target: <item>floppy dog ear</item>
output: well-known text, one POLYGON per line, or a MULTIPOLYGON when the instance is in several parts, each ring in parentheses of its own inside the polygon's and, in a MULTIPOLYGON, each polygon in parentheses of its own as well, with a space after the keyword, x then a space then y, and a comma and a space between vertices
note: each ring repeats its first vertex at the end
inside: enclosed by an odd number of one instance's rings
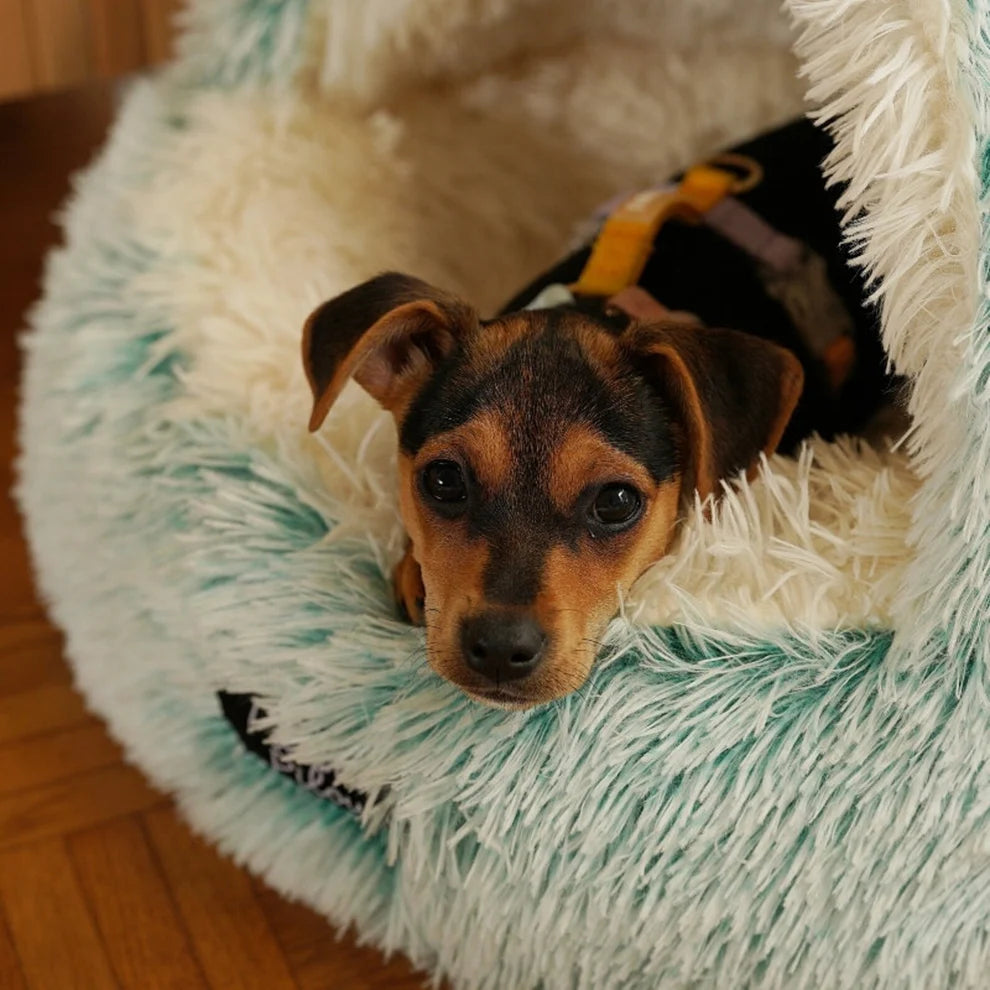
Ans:
POLYGON ((478 316, 471 307, 415 278, 397 273, 384 273, 324 303, 313 312, 304 325, 302 351, 304 367, 313 394, 314 404, 309 424, 310 431, 317 431, 348 379, 352 377, 385 408, 395 412, 463 336, 478 326, 478 316))
POLYGON ((720 480, 743 469, 753 470, 761 453, 771 454, 779 442, 803 389, 804 373, 801 364, 790 351, 762 339, 736 331, 679 325, 632 325, 624 338, 645 365, 647 374, 671 402, 685 432, 684 458, 685 492, 696 488, 702 500, 715 491, 720 480))

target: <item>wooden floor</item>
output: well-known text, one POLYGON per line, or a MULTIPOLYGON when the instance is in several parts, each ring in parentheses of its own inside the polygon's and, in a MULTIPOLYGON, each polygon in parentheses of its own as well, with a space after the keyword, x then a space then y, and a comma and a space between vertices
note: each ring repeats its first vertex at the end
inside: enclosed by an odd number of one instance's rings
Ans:
POLYGON ((48 218, 68 189, 67 176, 87 160, 101 140, 113 109, 113 91, 106 87, 0 107, 0 443, 0 990, 95 988, 282 988, 360 990, 419 987, 422 982, 401 959, 388 963, 377 953, 334 938, 327 924, 310 910, 288 903, 192 836, 164 796, 151 788, 137 770, 122 763, 120 752, 74 691, 58 633, 49 623, 34 591, 19 520, 10 497, 18 358, 15 340, 26 307, 37 295, 41 256, 58 235, 48 218))

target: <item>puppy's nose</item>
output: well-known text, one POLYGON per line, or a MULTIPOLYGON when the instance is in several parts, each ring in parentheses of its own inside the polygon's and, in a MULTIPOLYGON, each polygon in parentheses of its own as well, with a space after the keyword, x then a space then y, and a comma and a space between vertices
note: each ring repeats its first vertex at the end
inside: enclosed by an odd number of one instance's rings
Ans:
POLYGON ((538 667, 542 659, 547 638, 541 626, 529 616, 498 612, 486 612, 466 619, 462 625, 461 644, 466 662, 470 668, 493 682, 501 683, 526 677, 538 667))

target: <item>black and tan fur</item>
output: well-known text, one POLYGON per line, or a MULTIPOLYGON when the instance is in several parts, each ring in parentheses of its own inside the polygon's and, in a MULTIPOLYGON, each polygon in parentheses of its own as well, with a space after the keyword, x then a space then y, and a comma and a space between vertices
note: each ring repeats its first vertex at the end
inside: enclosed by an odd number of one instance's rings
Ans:
POLYGON ((425 620, 429 661, 437 672, 483 702, 515 708, 545 702, 579 688, 588 676, 603 629, 634 580, 668 550, 683 500, 713 493, 721 480, 751 467, 778 442, 802 389, 802 366, 788 350, 746 334, 679 324, 616 324, 568 309, 514 313, 483 323, 469 305, 409 276, 390 273, 371 280, 325 304, 310 317, 304 334, 303 357, 315 401, 310 429, 318 429, 344 383, 352 377, 395 416, 399 439, 400 508, 411 543, 395 574, 397 595, 412 619, 425 620), (526 675, 505 678, 471 660, 472 644, 516 628, 528 630, 526 675), (619 533, 597 528, 587 510, 602 486, 616 483, 635 488, 643 500, 640 518, 619 533), (468 482, 468 498, 453 511, 431 499, 423 487, 423 469, 437 461, 456 462, 468 482))

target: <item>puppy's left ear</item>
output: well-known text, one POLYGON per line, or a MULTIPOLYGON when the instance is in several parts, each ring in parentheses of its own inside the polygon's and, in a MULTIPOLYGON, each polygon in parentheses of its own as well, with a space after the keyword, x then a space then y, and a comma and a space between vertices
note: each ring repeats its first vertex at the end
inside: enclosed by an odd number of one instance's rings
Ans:
POLYGON ((761 453, 772 454, 780 440, 800 396, 804 381, 803 367, 792 352, 755 336, 734 331, 676 324, 665 325, 633 324, 622 338, 669 402, 685 433, 681 455, 685 492, 696 488, 702 500, 717 489, 719 481, 744 469, 753 470, 761 453))
POLYGON ((353 378, 385 408, 397 414, 419 386, 424 384, 440 360, 465 336, 478 328, 478 315, 468 304, 411 276, 386 272, 324 303, 311 314, 304 327, 302 346, 303 363, 313 395, 314 404, 309 424, 310 432, 318 429, 349 378, 353 378))

